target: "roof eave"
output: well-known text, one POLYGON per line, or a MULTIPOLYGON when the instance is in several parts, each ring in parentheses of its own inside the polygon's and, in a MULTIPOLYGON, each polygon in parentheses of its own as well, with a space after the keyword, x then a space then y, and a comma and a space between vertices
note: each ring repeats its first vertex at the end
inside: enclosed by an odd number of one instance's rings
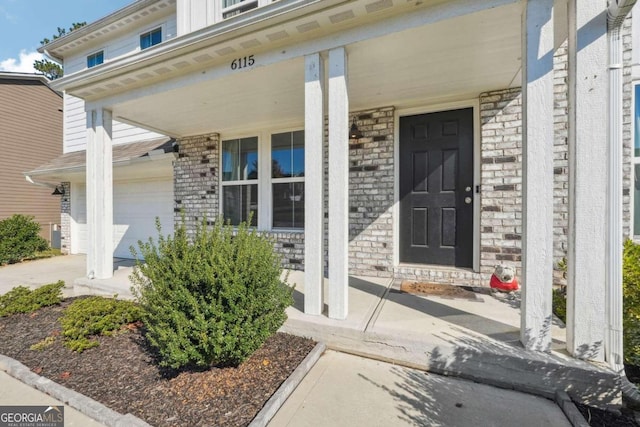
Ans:
POLYGON ((57 90, 63 91, 82 86, 140 68, 148 66, 151 61, 158 62, 178 55, 189 50, 196 45, 211 42, 219 43, 247 33, 278 24, 274 19, 280 17, 285 20, 297 17, 297 13, 304 14, 334 6, 350 0, 282 0, 257 9, 228 21, 223 21, 218 23, 167 41, 141 52, 114 60, 108 63, 67 76, 55 80, 51 85, 57 90))
POLYGON ((98 29, 113 23, 150 5, 160 0, 138 0, 133 3, 118 10, 98 20, 70 32, 61 37, 54 39, 49 43, 38 48, 37 51, 50 57, 57 60, 62 61, 62 57, 54 54, 51 51, 59 48, 64 45, 89 34, 98 29))

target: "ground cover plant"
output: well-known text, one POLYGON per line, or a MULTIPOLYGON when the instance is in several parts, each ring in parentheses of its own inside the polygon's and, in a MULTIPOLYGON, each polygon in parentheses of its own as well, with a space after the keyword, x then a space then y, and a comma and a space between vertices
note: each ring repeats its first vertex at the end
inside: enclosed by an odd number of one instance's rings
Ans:
POLYGON ((0 353, 18 360, 36 373, 94 399, 122 414, 131 413, 154 426, 247 426, 265 403, 307 355, 315 344, 311 340, 280 333, 273 335, 243 363, 236 367, 183 370, 160 368, 157 364, 156 354, 149 348, 143 334, 144 327, 137 323, 130 324, 109 335, 91 337, 101 344, 79 353, 66 347, 62 338, 60 320, 69 306, 87 298, 81 297, 65 300, 59 304, 42 308, 30 314, 17 314, 0 318, 0 353))
POLYGON ((95 296, 76 300, 68 306, 60 320, 65 344, 69 349, 79 352, 98 346, 99 342, 96 337, 102 335, 111 335, 119 330, 124 326, 139 321, 142 315, 142 310, 134 302, 95 296))
MULTIPOLYGON (((140 253, 145 261, 138 260, 131 279, 134 285, 132 289, 143 309, 143 321, 149 343, 158 353, 160 366, 175 368, 237 365, 247 359, 270 336, 276 332, 286 319, 285 309, 293 303, 292 294, 293 289, 281 280, 281 265, 279 256, 275 253, 272 242, 243 223, 236 228, 218 219, 212 227, 206 219, 199 224, 193 235, 189 236, 183 220, 172 236, 162 236, 160 223, 157 224, 159 235, 157 241, 140 242, 140 253)), ((132 249, 137 259, 139 253, 132 249)))
POLYGON ((42 307, 58 304, 62 301, 62 289, 65 284, 63 280, 58 282, 42 286, 33 290, 23 286, 19 286, 14 288, 5 294, 0 296, 0 317, 18 313, 30 313, 42 307))
POLYGON ((49 247, 47 241, 39 235, 41 229, 40 224, 35 221, 34 217, 18 214, 14 215, 1 221, 0 222, 0 265, 16 263, 28 258, 33 258, 37 252, 46 251, 49 247))

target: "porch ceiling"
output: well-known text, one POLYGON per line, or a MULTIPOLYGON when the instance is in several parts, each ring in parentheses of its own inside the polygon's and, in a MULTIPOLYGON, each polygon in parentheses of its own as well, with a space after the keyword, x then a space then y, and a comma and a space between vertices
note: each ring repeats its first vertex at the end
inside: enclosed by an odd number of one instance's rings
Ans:
MULTIPOLYGON (((348 57, 350 110, 357 110, 389 105, 404 108, 475 98, 482 92, 520 85, 521 25, 521 3, 511 3, 505 5, 354 43, 347 46, 348 57)), ((116 119, 175 136, 193 135, 214 132, 229 134, 282 125, 302 125, 304 118, 304 59, 299 57, 208 80, 204 80, 176 89, 155 93, 152 86, 146 95, 110 106, 116 119)))

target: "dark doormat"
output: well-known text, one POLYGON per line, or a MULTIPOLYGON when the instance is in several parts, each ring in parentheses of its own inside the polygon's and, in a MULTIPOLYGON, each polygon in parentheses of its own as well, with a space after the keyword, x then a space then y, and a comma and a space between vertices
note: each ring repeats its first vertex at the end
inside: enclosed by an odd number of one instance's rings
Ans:
POLYGON ((426 296, 435 296, 448 299, 464 299, 474 301, 481 300, 476 293, 470 291, 468 287, 456 286, 425 282, 417 282, 408 280, 404 280, 401 284, 400 289, 402 292, 426 296))

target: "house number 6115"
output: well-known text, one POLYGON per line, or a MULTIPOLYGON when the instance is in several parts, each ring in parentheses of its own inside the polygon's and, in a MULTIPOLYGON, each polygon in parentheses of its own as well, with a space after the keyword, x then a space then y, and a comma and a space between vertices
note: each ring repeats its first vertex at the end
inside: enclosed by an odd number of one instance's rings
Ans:
POLYGON ((234 59, 231 63, 231 69, 234 70, 245 68, 254 65, 255 63, 254 55, 249 55, 251 56, 247 56, 240 58, 234 59))

